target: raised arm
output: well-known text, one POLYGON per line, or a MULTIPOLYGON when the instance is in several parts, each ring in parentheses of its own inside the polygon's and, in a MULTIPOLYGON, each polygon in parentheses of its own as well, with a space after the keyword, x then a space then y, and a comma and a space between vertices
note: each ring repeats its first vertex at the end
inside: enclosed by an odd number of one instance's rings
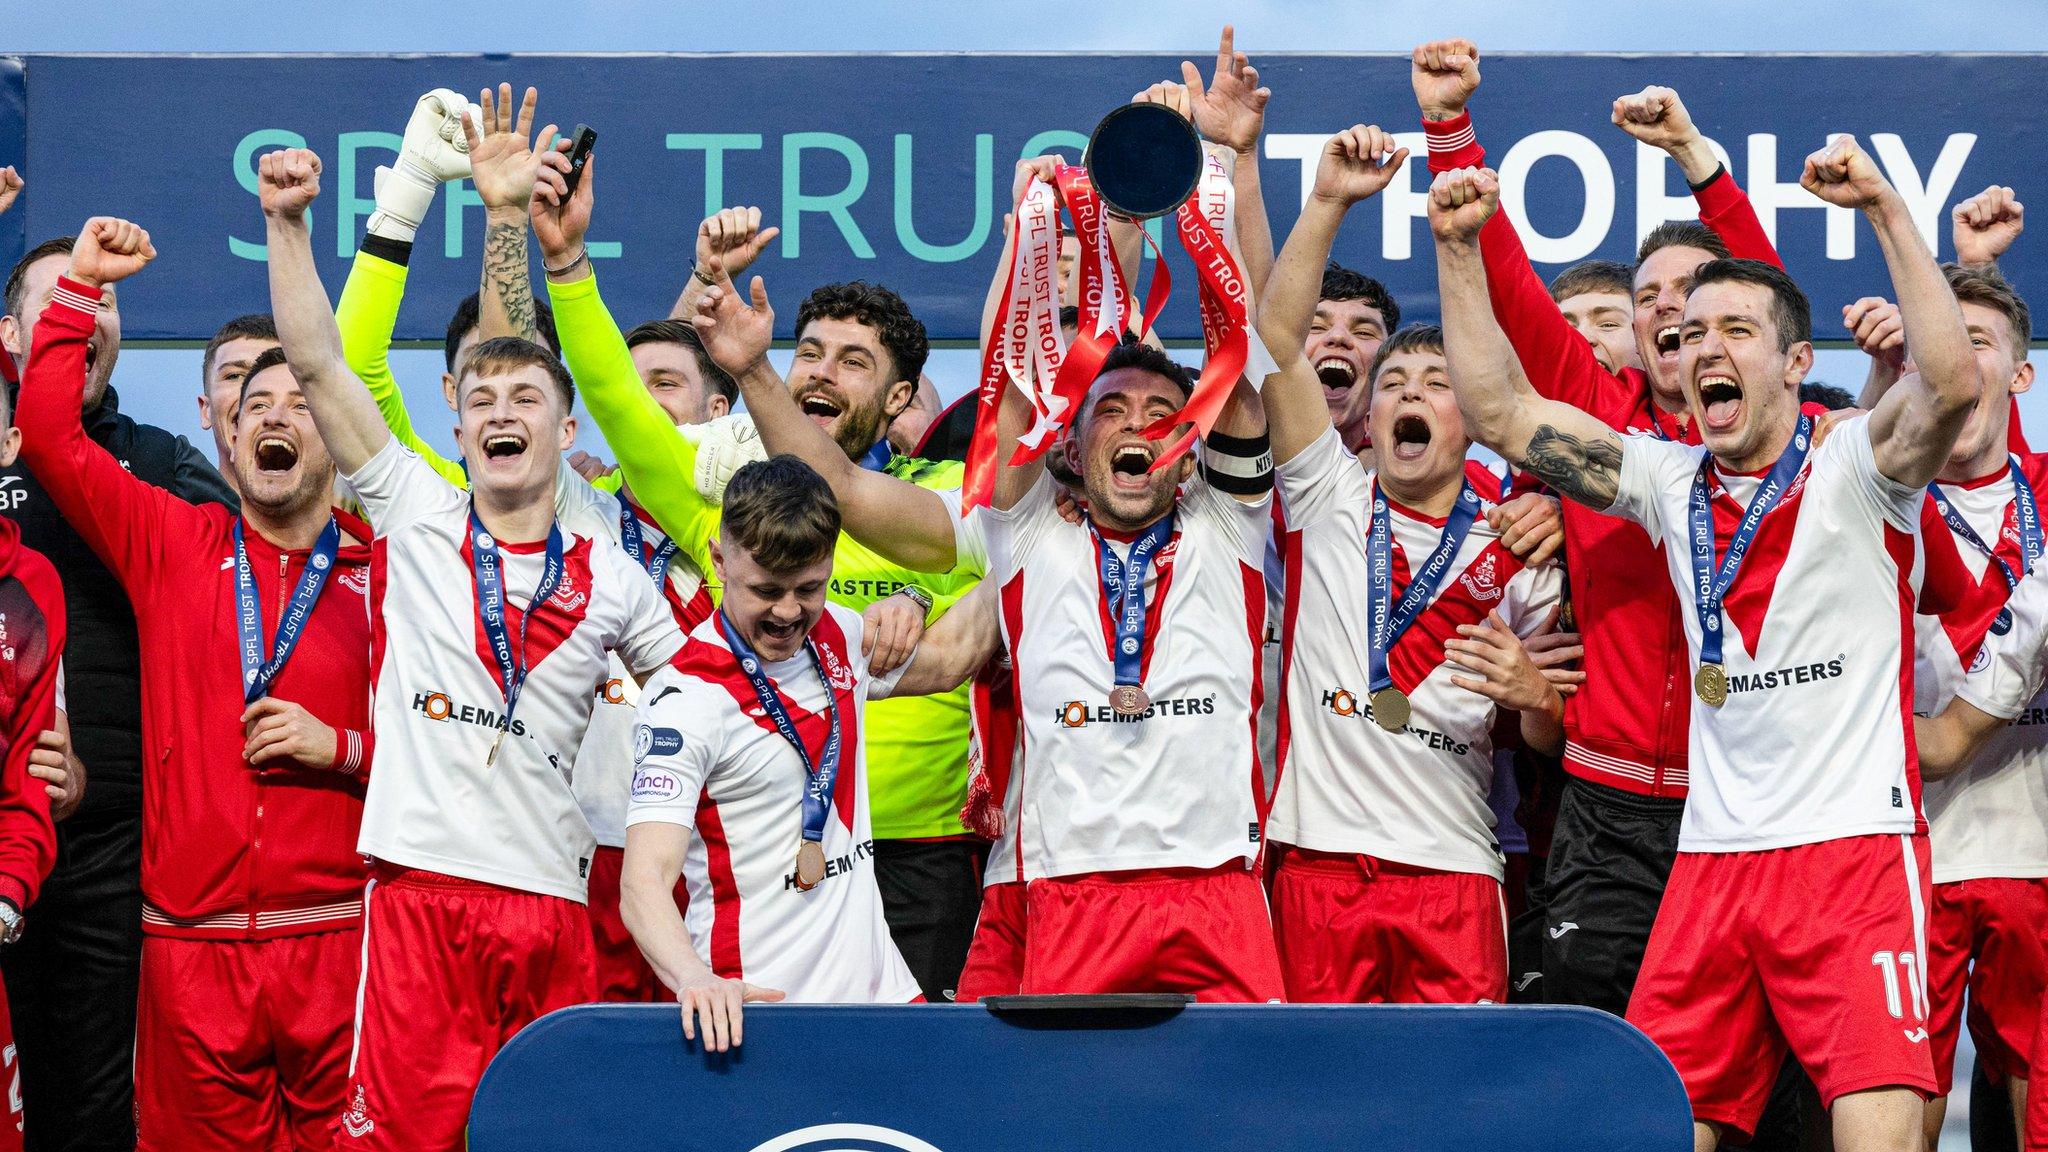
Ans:
POLYGON ((482 90, 474 124, 466 115, 461 123, 470 154, 473 184, 486 209, 479 305, 479 340, 514 336, 538 343, 539 337, 528 260, 527 231, 531 204, 546 154, 561 155, 555 145, 556 125, 548 124, 535 139, 532 132, 537 100, 537 90, 528 86, 514 116, 511 84, 500 84, 496 98, 489 88, 482 90))
POLYGON ((343 354, 338 327, 315 265, 305 211, 319 194, 321 165, 317 156, 303 148, 265 154, 259 161, 259 198, 266 221, 271 307, 288 364, 306 396, 327 449, 344 475, 359 471, 392 437, 368 391, 350 370, 343 354))
POLYGON ((948 693, 973 677, 996 653, 1000 644, 998 628, 998 589, 991 581, 982 581, 970 592, 951 606, 924 634, 907 667, 887 695, 892 698, 948 693))
POLYGON ((1435 240, 1447 366, 1468 434, 1519 467, 1525 467, 1562 494, 1602 511, 1612 506, 1618 493, 1622 450, 1620 437, 1604 423, 1575 407, 1540 397, 1520 379, 1520 364, 1492 314, 1486 291, 1486 271, 1479 252, 1478 235, 1488 217, 1498 209, 1498 181, 1489 169, 1463 169, 1438 176, 1430 189, 1429 217, 1435 240))
POLYGON ((1995 185, 1955 206, 1952 212, 1952 239, 1958 262, 1967 266, 1995 265, 2023 232, 2023 208, 2011 187, 1995 185))
POLYGON ((699 225, 696 236, 694 266, 684 288, 672 308, 669 318, 691 322, 697 313, 697 301, 706 289, 717 283, 717 270, 723 268, 728 278, 737 278, 758 259, 769 243, 779 235, 779 227, 761 227, 762 212, 757 205, 722 209, 705 218, 699 225))
POLYGON ((697 446, 683 435, 645 387, 619 329, 602 300, 584 244, 593 209, 598 161, 594 152, 587 158, 576 193, 564 201, 560 183, 543 178, 530 205, 531 221, 547 272, 548 288, 565 359, 578 384, 581 398, 619 459, 620 470, 635 497, 662 528, 707 573, 713 572, 708 546, 717 529, 718 511, 696 489, 697 446))
POLYGON ((1636 139, 1666 152, 1676 164, 1698 203, 1701 221, 1716 233, 1736 258, 1752 259, 1782 267, 1781 261, 1751 204, 1695 125, 1679 94, 1670 87, 1650 86, 1614 101, 1611 122, 1636 139))
MULTIPOLYGON (((1324 147, 1312 190, 1259 299, 1257 330, 1282 367, 1282 374, 1267 383, 1264 398, 1275 462, 1286 464, 1332 426, 1321 386, 1303 355, 1325 271, 1341 221, 1352 206, 1381 192, 1403 168, 1410 154, 1395 146, 1392 136, 1375 126, 1357 125, 1331 138, 1324 147)), ((1357 381, 1356 387, 1369 387, 1368 381, 1357 381)))
MULTIPOLYGON (((1029 492, 1045 469, 1044 455, 1022 466, 1010 463, 1035 417, 1030 399, 1013 386, 1005 385, 999 404, 994 486, 990 504, 1001 511, 1012 507, 1029 492)), ((1017 212, 1034 178, 1053 184, 1058 157, 1041 156, 1019 160, 1013 172, 1012 212, 1017 212)), ((1015 245, 1008 240, 994 268, 981 326, 983 353, 1006 285, 1005 279, 1015 245)), ((1135 271, 1136 260, 1129 266, 1135 271)))
POLYGON ((1943 273, 1912 220, 1904 201, 1853 137, 1843 136, 1806 159, 1801 185, 1828 203, 1862 210, 1875 232, 1893 282, 1906 337, 1917 372, 1893 386, 1872 414, 1870 432, 1876 464, 1885 477, 1916 488, 1932 481, 1947 458, 1981 390, 1981 378, 1960 309, 1943 273))
POLYGON ((955 538, 951 511, 939 495, 891 475, 858 467, 823 429, 804 415, 766 358, 773 330, 773 314, 762 278, 754 275, 750 284, 751 303, 743 300, 721 268, 714 284, 699 296, 694 324, 710 356, 738 382, 745 404, 769 453, 796 455, 826 479, 838 501, 844 530, 894 563, 919 572, 946 572, 955 566, 955 538))
POLYGON ((1235 193, 1233 220, 1246 276, 1254 291, 1262 291, 1275 265, 1272 234, 1259 179, 1258 146, 1271 90, 1260 85, 1258 72, 1245 54, 1234 50, 1234 29, 1228 24, 1222 30, 1211 80, 1205 85, 1197 66, 1189 60, 1182 63, 1183 80, 1190 96, 1193 121, 1203 137, 1232 150, 1232 183, 1235 193))

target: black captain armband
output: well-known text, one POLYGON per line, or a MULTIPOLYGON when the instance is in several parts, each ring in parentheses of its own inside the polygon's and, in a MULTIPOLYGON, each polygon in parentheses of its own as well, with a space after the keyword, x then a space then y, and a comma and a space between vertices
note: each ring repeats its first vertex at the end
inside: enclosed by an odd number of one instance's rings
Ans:
POLYGON ((1203 441, 1198 467, 1203 479, 1217 489, 1231 495, 1256 496, 1271 491, 1274 481, 1270 437, 1264 433, 1252 438, 1236 437, 1212 431, 1203 441))
POLYGON ((1712 173, 1702 180, 1696 183, 1688 181, 1689 190, 1696 194, 1713 184, 1727 172, 1726 164, 1718 164, 1712 173))

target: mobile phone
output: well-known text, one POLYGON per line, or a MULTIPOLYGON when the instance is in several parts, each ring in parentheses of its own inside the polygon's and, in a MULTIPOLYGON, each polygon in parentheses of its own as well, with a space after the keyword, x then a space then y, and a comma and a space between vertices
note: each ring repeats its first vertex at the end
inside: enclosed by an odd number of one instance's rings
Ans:
POLYGON ((570 149, 567 155, 570 167, 565 179, 569 194, 573 195, 577 190, 587 160, 596 138, 596 131, 587 125, 579 124, 575 129, 570 149))

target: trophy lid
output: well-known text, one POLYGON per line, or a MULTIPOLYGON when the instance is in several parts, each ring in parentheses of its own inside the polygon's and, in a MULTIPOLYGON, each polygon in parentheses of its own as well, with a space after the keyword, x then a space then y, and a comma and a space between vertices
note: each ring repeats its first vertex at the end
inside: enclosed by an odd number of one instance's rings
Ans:
POLYGON ((1099 122, 1092 134, 1083 161, 1096 191, 1111 208, 1124 215, 1144 220, 1174 212, 1194 191, 1201 175, 1203 156, 1198 132, 1187 118, 1162 103, 1133 103, 1114 109, 1099 122))

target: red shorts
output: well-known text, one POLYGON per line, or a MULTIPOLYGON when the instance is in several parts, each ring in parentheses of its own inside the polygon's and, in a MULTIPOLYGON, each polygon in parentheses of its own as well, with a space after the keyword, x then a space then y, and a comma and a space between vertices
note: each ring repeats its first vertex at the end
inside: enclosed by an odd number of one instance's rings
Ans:
POLYGON ((332 1148, 332 1121, 341 1108, 361 949, 361 929, 353 925, 342 930, 256 941, 191 940, 150 935, 144 936, 135 1045, 135 1101, 139 1149, 245 1148, 255 1150, 332 1148))
POLYGON ((1020 993, 1025 959, 1025 883, 1017 881, 990 884, 983 889, 982 905, 966 962, 957 984, 955 1002, 968 1003, 988 996, 1013 995, 1020 993))
POLYGON ((0 988, 0 1080, 4 1080, 7 1094, 6 1099, 9 1113, 0 1123, 0 1152, 22 1152, 24 1145, 23 1123, 24 1117, 20 1070, 4 988, 0 988))
POLYGON ((1907 1087, 1932 1096, 1936 1085, 1929 1051, 1924 967, 1928 851, 1924 836, 1870 835, 1764 851, 1721 853, 1678 852, 1626 1015, 1658 1045, 1678 1069, 1698 1120, 1723 1125, 1745 1138, 1753 1132, 1788 1047, 1810 1074, 1826 1107, 1847 1093, 1882 1087, 1907 1087))
POLYGON ((2024 1152, 2048 1152, 2048 996, 2044 996, 2039 1007, 2037 1025, 2033 1040, 2024 1128, 2024 1152))
POLYGON ((528 1022, 559 1008, 593 1001, 595 988, 591 928, 584 906, 569 900, 382 864, 365 897, 364 960, 349 1084, 339 1118, 336 1147, 348 1149, 402 1149, 406 1152, 462 1152, 473 1092, 492 1056, 528 1022))
POLYGON ((1950 1091, 1967 984, 1968 1026, 1982 1062, 1995 1083, 2026 1077, 2044 989, 2048 983, 2048 879, 1986 878, 1935 885, 1930 917, 1928 976, 1930 1004, 1930 1039, 1939 1095, 1950 1091))
MULTIPOLYGON (((619 905, 623 848, 599 845, 594 852, 589 873, 588 913, 592 928, 598 1000, 608 1002, 668 1002, 675 996, 658 978, 623 923, 619 905)), ((674 889, 678 910, 687 912, 687 881, 679 879, 674 889)))
POLYGON ((1489 876, 1416 867, 1366 856, 1326 853, 1276 845, 1280 855, 1272 890, 1274 930, 1288 1001, 1299 1003, 1505 1003, 1507 987, 1506 920, 1501 883, 1489 876))

